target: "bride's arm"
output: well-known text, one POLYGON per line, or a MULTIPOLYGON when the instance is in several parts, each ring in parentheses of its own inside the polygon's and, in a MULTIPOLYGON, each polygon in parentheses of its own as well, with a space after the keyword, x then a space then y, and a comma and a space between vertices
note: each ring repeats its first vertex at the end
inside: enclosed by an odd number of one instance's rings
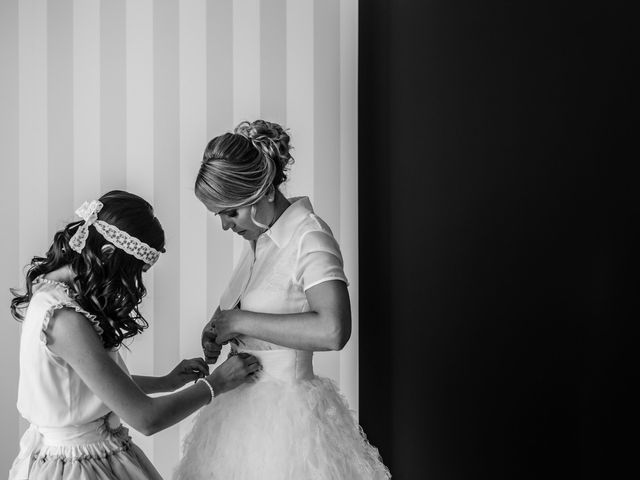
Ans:
POLYGON ((338 279, 321 283, 306 290, 305 294, 310 307, 308 312, 292 314, 267 314, 236 309, 216 312, 212 320, 217 336, 217 342, 221 344, 240 334, 246 335, 286 347, 304 350, 341 350, 347 342, 351 333, 351 323, 350 302, 346 284, 338 279))

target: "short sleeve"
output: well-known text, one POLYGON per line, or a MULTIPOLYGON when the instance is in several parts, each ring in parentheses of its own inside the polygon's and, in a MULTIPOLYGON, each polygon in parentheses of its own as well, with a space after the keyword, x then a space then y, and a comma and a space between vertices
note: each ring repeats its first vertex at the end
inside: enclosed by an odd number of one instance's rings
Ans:
POLYGON ((296 274, 296 281, 301 284, 304 291, 314 286, 327 281, 335 280, 339 280, 349 284, 343 269, 343 261, 338 244, 331 234, 321 231, 311 231, 306 233, 301 237, 298 252, 296 274))
POLYGON ((104 333, 95 315, 91 314, 79 306, 77 303, 70 299, 58 299, 57 302, 47 307, 45 311, 41 328, 40 339, 45 346, 48 344, 47 331, 52 318, 57 310, 64 309, 71 309, 84 316, 89 321, 93 328, 100 337, 104 333))

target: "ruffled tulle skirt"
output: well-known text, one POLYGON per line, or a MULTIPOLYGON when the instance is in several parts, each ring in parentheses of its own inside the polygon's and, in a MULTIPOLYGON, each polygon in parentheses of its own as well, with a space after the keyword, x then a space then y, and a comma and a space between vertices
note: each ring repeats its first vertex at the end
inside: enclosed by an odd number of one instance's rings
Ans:
POLYGON ((83 426, 46 430, 31 426, 23 436, 20 455, 14 463, 9 475, 9 480, 162 480, 160 475, 139 447, 132 442, 127 429, 120 425, 110 428, 106 418, 83 426))
POLYGON ((376 448, 370 445, 343 397, 331 380, 310 375, 311 378, 287 380, 269 375, 269 368, 265 368, 261 378, 217 397, 196 415, 192 430, 185 440, 183 457, 175 473, 175 480, 295 480, 376 480, 390 478, 389 471, 383 464, 376 448))

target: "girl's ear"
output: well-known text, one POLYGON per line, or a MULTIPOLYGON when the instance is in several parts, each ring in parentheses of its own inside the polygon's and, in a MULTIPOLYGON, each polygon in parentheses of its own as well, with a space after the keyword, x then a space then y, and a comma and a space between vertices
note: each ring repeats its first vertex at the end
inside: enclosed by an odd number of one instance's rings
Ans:
POLYGON ((113 254, 114 253, 116 248, 113 244, 109 243, 107 243, 101 247, 101 254, 104 260, 108 260, 113 254))

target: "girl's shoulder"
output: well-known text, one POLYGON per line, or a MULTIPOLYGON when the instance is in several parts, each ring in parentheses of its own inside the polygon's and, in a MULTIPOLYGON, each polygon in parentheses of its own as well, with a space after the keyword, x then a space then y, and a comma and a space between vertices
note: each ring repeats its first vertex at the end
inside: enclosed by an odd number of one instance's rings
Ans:
POLYGON ((72 299, 72 289, 68 284, 59 281, 48 279, 43 275, 39 275, 32 283, 32 287, 33 295, 40 294, 47 294, 51 296, 62 296, 72 299))
POLYGON ((48 279, 41 275, 33 281, 31 286, 32 292, 32 296, 29 302, 30 307, 38 306, 41 309, 47 310, 56 305, 68 305, 77 303, 73 298, 72 290, 70 286, 62 282, 48 279))
MULTIPOLYGON (((80 306, 74 297, 73 289, 66 283, 48 279, 41 275, 35 279, 32 284, 33 294, 29 305, 37 308, 31 309, 34 313, 39 312, 42 317, 42 333, 46 336, 47 329, 52 317, 58 310, 65 309, 83 317, 90 322, 94 330, 101 336, 103 331, 96 316, 80 306)), ((46 337, 41 338, 46 344, 46 337)))

